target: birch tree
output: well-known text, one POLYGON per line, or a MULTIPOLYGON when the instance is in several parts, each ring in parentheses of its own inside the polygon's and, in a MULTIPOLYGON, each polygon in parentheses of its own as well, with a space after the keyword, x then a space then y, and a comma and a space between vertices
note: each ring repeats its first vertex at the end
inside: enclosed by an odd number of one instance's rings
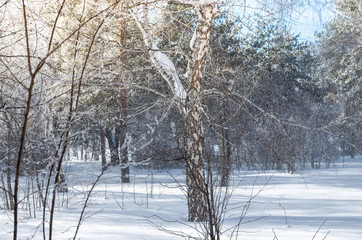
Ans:
POLYGON ((189 63, 187 75, 187 81, 186 88, 187 92, 186 99, 186 133, 185 142, 187 156, 186 163, 186 182, 188 186, 188 199, 189 221, 198 221, 205 220, 205 188, 204 184, 205 180, 204 173, 204 148, 202 124, 202 92, 203 71, 205 66, 207 54, 209 49, 210 35, 212 27, 212 22, 214 15, 214 6, 210 4, 195 6, 198 13, 198 23, 191 41, 190 45, 192 52, 192 57, 189 63))
POLYGON ((151 20, 153 14, 157 14, 148 1, 144 1, 140 6, 132 10, 131 13, 141 31, 144 43, 148 51, 150 59, 155 69, 159 72, 170 88, 174 95, 173 102, 178 108, 183 117, 185 132, 186 172, 186 177, 188 204, 188 221, 201 221, 206 220, 206 200, 204 164, 204 144, 202 122, 202 113, 203 115, 202 100, 203 74, 209 49, 210 37, 214 18, 218 11, 218 3, 214 1, 174 1, 179 3, 192 5, 197 13, 198 21, 193 34, 190 44, 191 51, 189 57, 185 84, 182 83, 180 75, 171 59, 157 47, 156 41, 153 37, 153 32, 151 20))

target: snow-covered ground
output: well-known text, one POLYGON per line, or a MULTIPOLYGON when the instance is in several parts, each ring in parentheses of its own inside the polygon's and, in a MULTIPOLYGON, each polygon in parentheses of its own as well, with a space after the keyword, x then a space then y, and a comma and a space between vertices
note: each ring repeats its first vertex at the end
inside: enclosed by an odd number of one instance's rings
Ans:
MULTIPOLYGON (((240 227, 237 239, 256 240, 269 239, 292 240, 358 240, 362 239, 362 157, 352 159, 346 158, 344 168, 341 161, 327 169, 313 170, 306 170, 302 175, 272 172, 235 172, 232 182, 235 187, 224 224, 224 230, 236 224, 246 202, 254 195, 260 191, 259 195, 252 199, 250 207, 240 227)), ((197 236, 197 231, 193 227, 199 228, 199 224, 193 225, 185 221, 187 217, 186 198, 176 179, 183 185, 184 181, 182 170, 173 170, 169 172, 158 172, 152 175, 150 170, 137 170, 132 173, 132 184, 120 184, 119 169, 114 169, 104 175, 95 189, 83 220, 77 239, 135 240, 142 239, 153 240, 172 239, 185 239, 160 230, 159 228, 173 232, 180 232, 197 236)), ((54 239, 72 239, 74 234, 86 194, 100 169, 100 162, 67 162, 66 167, 69 189, 69 193, 59 196, 54 223, 54 239)), ((31 218, 21 210, 23 214, 19 224, 19 239, 42 239, 41 216, 41 211, 36 212, 36 218, 31 218)), ((0 239, 12 239, 12 212, 0 210, 0 239)), ((223 238, 229 239, 227 231, 223 238)))

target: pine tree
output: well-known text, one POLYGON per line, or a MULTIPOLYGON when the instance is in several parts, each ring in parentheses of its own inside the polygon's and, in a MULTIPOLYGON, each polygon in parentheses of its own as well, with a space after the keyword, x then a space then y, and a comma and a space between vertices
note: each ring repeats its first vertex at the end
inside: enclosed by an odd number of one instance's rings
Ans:
POLYGON ((339 105, 341 113, 341 120, 339 126, 342 149, 353 157, 362 147, 361 131, 362 131, 360 122, 362 117, 361 107, 362 101, 361 97, 362 95, 362 41, 361 37, 362 29, 362 2, 358 0, 341 0, 336 2, 336 6, 339 14, 323 28, 325 29, 317 35, 318 39, 317 49, 321 61, 321 65, 319 69, 319 75, 318 82, 321 88, 325 89, 327 95, 325 99, 339 105))

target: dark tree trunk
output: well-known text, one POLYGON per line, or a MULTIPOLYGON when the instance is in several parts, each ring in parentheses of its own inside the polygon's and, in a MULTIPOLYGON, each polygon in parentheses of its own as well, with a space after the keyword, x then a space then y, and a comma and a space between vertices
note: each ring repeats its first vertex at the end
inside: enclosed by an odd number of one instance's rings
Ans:
POLYGON ((221 157, 221 186, 223 187, 227 187, 229 182, 229 180, 232 164, 230 160, 231 151, 230 149, 229 136, 227 128, 222 130, 221 157))
MULTIPOLYGON (((18 226, 18 216, 19 198, 18 193, 19 195, 19 188, 20 176, 24 153, 25 151, 26 135, 28 127, 30 111, 31 111, 31 103, 33 95, 33 88, 35 84, 35 74, 32 73, 30 63, 30 56, 28 52, 29 67, 29 71, 31 75, 30 84, 27 90, 26 103, 20 138, 20 144, 18 152, 18 156, 16 162, 15 176, 14 189, 13 200, 14 204, 14 208, 13 215, 14 217, 13 222, 14 220, 13 240, 17 240, 18 226)), ((24 16, 25 14, 25 6, 23 2, 24 16)))
POLYGON ((114 166, 119 165, 120 163, 118 147, 119 145, 119 130, 117 126, 113 137, 112 131, 108 128, 105 128, 104 130, 104 134, 108 141, 110 151, 111 165, 114 166))
POLYGON ((125 117, 122 117, 126 115, 127 115, 127 111, 123 106, 127 105, 126 104, 126 97, 123 98, 121 93, 121 98, 122 100, 120 106, 121 104, 121 116, 122 116, 120 120, 120 135, 119 133, 120 139, 120 146, 121 166, 121 178, 123 183, 128 183, 130 182, 129 171, 128 148, 127 137, 127 129, 125 117))
POLYGON ((228 98, 226 90, 224 88, 224 95, 225 96, 220 99, 221 103, 220 122, 221 130, 221 185, 222 187, 226 187, 228 186, 229 178, 231 170, 231 164, 232 164, 230 160, 231 152, 229 138, 229 131, 226 125, 228 120, 227 119, 227 106, 228 98))
POLYGON ((7 114, 4 114, 6 119, 6 123, 8 130, 7 140, 7 144, 6 169, 7 189, 6 196, 7 194, 7 199, 9 200, 9 204, 8 209, 13 210, 14 208, 14 200, 12 194, 13 194, 11 181, 12 183, 11 176, 12 160, 11 137, 11 129, 12 129, 10 121, 7 116, 7 114))
POLYGON ((57 190, 60 192, 68 192, 68 189, 65 176, 62 170, 61 171, 59 175, 59 182, 57 186, 57 190))
POLYGON ((104 131, 102 126, 100 126, 100 143, 101 153, 102 169, 104 171, 106 167, 107 162, 106 164, 105 146, 105 140, 104 131))
MULTIPOLYGON (((119 102, 120 112, 120 129, 119 140, 120 146, 121 168, 121 179, 123 183, 130 183, 129 170, 128 147, 127 136, 127 119, 128 115, 127 110, 127 91, 122 74, 120 76, 119 102)), ((120 45, 123 46, 125 38, 125 27, 124 16, 121 15, 119 24, 120 40, 120 45)), ((121 47, 120 54, 120 61, 123 62, 123 50, 121 47)), ((122 2, 120 5, 120 12, 123 13, 124 11, 122 2)))

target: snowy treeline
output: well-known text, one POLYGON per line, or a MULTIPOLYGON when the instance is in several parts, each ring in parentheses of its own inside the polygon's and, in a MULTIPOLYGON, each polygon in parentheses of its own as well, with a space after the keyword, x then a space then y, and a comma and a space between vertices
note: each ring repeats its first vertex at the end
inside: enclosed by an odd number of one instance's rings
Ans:
POLYGON ((119 166, 122 184, 132 182, 132 169, 185 169, 188 221, 207 221, 211 238, 219 233, 212 190, 217 186, 227 187, 234 170, 246 169, 300 173, 307 168, 329 167, 340 155, 353 157, 361 153, 361 25, 361 3, 357 0, 340 0, 335 2, 336 16, 317 33, 315 42, 303 41, 289 30, 294 6, 298 12, 304 3, 285 1, 266 2, 259 11, 247 11, 249 6, 241 1, 157 1, 49 0, 44 1, 6 1, 0 4, 0 149, 2 208, 13 211, 13 238, 17 240, 19 204, 26 196, 20 191, 28 187, 27 194, 38 196, 33 208, 43 209, 43 239, 51 239, 54 216, 58 195, 69 191, 63 166, 66 161, 98 161, 101 171, 95 185, 108 170, 119 166))

